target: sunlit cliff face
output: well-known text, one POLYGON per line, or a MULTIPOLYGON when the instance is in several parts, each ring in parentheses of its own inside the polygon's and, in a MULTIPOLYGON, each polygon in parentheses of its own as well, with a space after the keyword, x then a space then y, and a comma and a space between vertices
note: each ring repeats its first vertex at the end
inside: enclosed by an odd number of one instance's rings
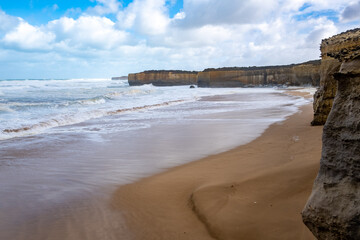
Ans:
MULTIPOLYGON (((322 156, 320 163, 320 169, 317 177, 315 181, 312 193, 302 213, 304 222, 318 239, 360 239, 360 207, 359 203, 360 197, 360 178, 359 180, 360 171, 359 167, 360 163, 359 151, 360 147, 360 140, 358 135, 359 129, 360 108, 359 104, 360 86, 360 52, 359 48, 360 44, 360 29, 356 29, 324 40, 322 44, 322 54, 341 62, 339 70, 333 75, 337 83, 337 90, 333 105, 324 126, 322 156)), ((330 81, 324 81, 324 87, 335 87, 332 85, 328 86, 330 81)))

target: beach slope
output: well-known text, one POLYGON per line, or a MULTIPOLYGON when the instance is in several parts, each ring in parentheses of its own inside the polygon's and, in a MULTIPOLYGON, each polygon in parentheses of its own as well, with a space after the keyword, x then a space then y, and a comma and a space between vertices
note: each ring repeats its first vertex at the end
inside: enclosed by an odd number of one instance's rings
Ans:
POLYGON ((207 157, 198 161, 177 167, 164 172, 121 187, 114 194, 112 201, 112 206, 123 213, 129 228, 135 239, 286 239, 315 239, 302 222, 300 213, 311 191, 312 185, 319 167, 319 161, 321 153, 321 139, 322 127, 310 127, 313 112, 311 104, 302 107, 300 111, 281 123, 273 124, 258 138, 250 143, 220 154, 207 157))

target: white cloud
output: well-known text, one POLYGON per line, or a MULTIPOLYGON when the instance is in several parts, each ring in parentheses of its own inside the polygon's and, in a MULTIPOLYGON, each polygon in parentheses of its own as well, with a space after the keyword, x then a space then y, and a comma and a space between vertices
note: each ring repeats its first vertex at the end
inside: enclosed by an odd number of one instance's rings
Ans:
POLYGON ((15 17, 8 15, 4 12, 1 9, 0 12, 0 32, 4 31, 8 31, 12 29, 17 26, 20 22, 21 19, 17 17, 15 17))
POLYGON ((109 19, 105 17, 91 16, 82 16, 75 20, 74 18, 63 17, 58 20, 51 21, 46 27, 56 35, 56 39, 58 46, 70 48, 80 48, 85 49, 89 48, 102 49, 111 49, 115 48, 124 43, 128 40, 128 35, 126 32, 119 30, 115 28, 115 23, 109 19))
POLYGON ((168 10, 165 6, 166 0, 134 0, 134 2, 130 3, 127 8, 119 12, 117 16, 119 26, 127 29, 131 29, 136 31, 141 34, 150 35, 155 35, 162 34, 166 33, 167 28, 170 22, 168 15, 168 10))
POLYGON ((91 7, 87 9, 87 12, 90 14, 103 15, 117 13, 121 5, 117 0, 97 0, 95 1, 99 4, 94 7, 91 7))
POLYGON ((43 31, 40 27, 35 27, 26 22, 21 20, 17 27, 11 31, 6 34, 2 40, 2 41, 6 46, 26 50, 47 50, 51 49, 51 43, 54 41, 55 37, 54 33, 43 31))

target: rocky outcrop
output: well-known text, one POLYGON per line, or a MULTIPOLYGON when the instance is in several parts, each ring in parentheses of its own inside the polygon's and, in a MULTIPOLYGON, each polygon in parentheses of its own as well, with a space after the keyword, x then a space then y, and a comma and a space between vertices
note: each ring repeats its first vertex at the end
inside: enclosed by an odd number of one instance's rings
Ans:
POLYGON ((146 84, 152 84, 155 86, 167 86, 190 85, 197 85, 197 72, 181 71, 176 70, 170 71, 161 70, 159 71, 147 71, 139 73, 129 74, 128 77, 128 81, 130 86, 136 86, 146 84))
POLYGON ((302 85, 307 85, 318 86, 320 77, 319 75, 320 61, 316 60, 300 64, 296 64, 280 66, 253 67, 241 68, 231 68, 209 69, 198 73, 198 87, 239 87, 262 86, 287 85, 297 86, 302 85))
POLYGON ((360 29, 356 29, 335 36, 325 40, 325 47, 322 46, 322 51, 329 57, 339 60, 341 64, 339 72, 333 75, 338 84, 338 88, 331 111, 324 127, 322 157, 320 163, 320 169, 314 184, 312 193, 302 213, 303 221, 318 239, 360 239, 360 29))

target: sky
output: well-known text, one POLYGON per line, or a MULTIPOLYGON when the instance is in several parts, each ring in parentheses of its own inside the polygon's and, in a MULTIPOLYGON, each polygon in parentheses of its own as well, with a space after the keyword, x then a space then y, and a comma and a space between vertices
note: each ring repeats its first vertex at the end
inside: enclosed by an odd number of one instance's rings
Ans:
POLYGON ((276 65, 298 63, 319 58, 320 54, 319 48, 321 40, 352 28, 360 27, 360 0, 217 0, 42 0, 0 0, 0 79, 67 78, 108 78, 146 70, 176 69, 201 71, 206 68, 276 65))

